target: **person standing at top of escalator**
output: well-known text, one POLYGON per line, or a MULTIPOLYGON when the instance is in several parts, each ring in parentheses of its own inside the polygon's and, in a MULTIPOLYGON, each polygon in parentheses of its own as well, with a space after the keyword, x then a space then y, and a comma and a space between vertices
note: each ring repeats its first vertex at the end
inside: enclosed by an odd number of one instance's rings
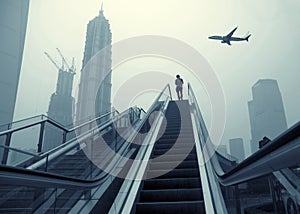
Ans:
POLYGON ((178 100, 182 100, 183 99, 183 95, 182 93, 184 81, 183 80, 180 76, 181 75, 176 75, 175 86, 176 84, 176 90, 178 98, 178 100))

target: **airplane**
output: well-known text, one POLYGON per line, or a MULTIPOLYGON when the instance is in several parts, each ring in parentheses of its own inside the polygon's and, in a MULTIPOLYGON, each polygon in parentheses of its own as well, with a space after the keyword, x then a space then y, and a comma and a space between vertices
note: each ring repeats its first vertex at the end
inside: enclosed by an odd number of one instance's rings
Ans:
POLYGON ((231 45, 231 41, 244 41, 244 40, 248 42, 248 40, 251 35, 252 34, 247 35, 247 36, 242 38, 236 37, 232 37, 232 36, 237 29, 237 27, 233 29, 228 35, 224 36, 212 36, 208 37, 209 39, 220 40, 221 40, 221 43, 228 43, 226 44, 231 45))

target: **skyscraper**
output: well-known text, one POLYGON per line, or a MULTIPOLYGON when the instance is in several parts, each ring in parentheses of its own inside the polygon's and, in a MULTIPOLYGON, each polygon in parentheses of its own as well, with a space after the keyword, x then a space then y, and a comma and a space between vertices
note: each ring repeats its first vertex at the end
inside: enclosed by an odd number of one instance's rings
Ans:
POLYGON ((229 145, 230 155, 233 156, 238 159, 238 161, 244 160, 245 156, 244 145, 243 139, 241 138, 232 138, 234 139, 229 139, 229 145))
POLYGON ((69 70, 65 70, 59 69, 58 81, 57 82, 56 92, 52 94, 48 110, 48 116, 52 119, 61 124, 65 126, 69 125, 73 123, 74 105, 74 99, 72 96, 73 81, 74 75, 75 74, 74 70, 70 68, 69 70))
MULTIPOLYGON (((67 70, 62 69, 64 68, 59 69, 58 81, 57 82, 56 92, 52 94, 49 105, 48 112, 48 116, 52 119, 61 124, 71 129, 73 123, 74 109, 74 103, 75 101, 72 95, 73 79, 75 74, 74 70, 74 66, 73 66, 67 70)), ((58 146, 62 143, 62 137, 61 130, 59 130, 50 124, 46 124, 45 129, 44 135, 44 139, 42 151, 45 152, 50 150, 58 146)))
POLYGON ((227 150, 227 146, 222 144, 221 143, 218 147, 218 149, 217 149, 219 153, 224 154, 222 155, 227 155, 228 154, 227 150))
POLYGON ((78 100, 76 114, 76 120, 79 121, 95 115, 100 115, 109 112, 111 109, 111 38, 112 36, 109 22, 104 16, 102 6, 98 16, 96 17, 88 23, 87 28, 85 47, 84 55, 82 65, 81 75, 78 94, 78 100), (95 111, 90 111, 93 106, 95 111))
MULTIPOLYGON (((29 0, 1 0, 0 3, 0 72, 0 125, 4 124, 11 123, 13 119, 15 104, 18 86, 24 46, 27 23, 29 6, 29 0)), ((6 129, 2 127, 0 131, 6 129)))
POLYGON ((271 139, 273 139, 281 133, 287 129, 287 125, 285 113, 281 94, 276 80, 268 79, 261 79, 254 84, 252 88, 252 93, 253 99, 248 102, 248 106, 250 122, 251 130, 251 144, 252 152, 258 151, 258 145, 260 140, 265 136, 271 139))

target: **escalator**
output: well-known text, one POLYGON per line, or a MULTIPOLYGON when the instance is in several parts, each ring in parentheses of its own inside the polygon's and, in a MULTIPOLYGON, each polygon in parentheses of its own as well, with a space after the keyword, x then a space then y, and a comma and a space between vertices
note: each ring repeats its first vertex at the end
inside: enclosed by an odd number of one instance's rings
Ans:
MULTIPOLYGON (((99 126, 93 121, 89 123, 85 122, 91 130, 75 138, 70 140, 56 148, 40 155, 26 153, 20 150, 4 146, 0 148, 6 152, 9 161, 9 155, 15 154, 28 155, 18 165, 10 166, 7 160, 5 165, 1 165, 2 171, 0 190, 0 213, 68 213, 77 204, 80 199, 89 200, 92 196, 102 185, 96 186, 110 180, 109 184, 102 188, 103 191, 115 186, 115 177, 107 175, 108 174, 102 170, 115 161, 114 154, 119 151, 124 157, 133 155, 133 150, 121 135, 126 131, 128 126, 138 129, 142 129, 143 125, 140 118, 128 114, 129 110, 108 120, 99 126), (87 149, 94 148, 93 156, 87 156, 87 149), (9 173, 21 172, 16 174, 20 177, 17 177, 9 173), (102 169, 96 163, 101 163, 102 169), (48 180, 54 179, 54 183, 48 180), (70 186, 66 185, 69 181, 70 186), (86 185, 91 187, 84 187, 86 185)), ((3 135, 12 135, 14 130, 6 131, 3 135)), ((101 195, 104 199, 106 195, 104 191, 101 195)), ((24 129, 31 126, 25 123, 24 129)), ((137 113, 130 109, 130 113, 137 113)), ((23 129, 19 127, 17 129, 23 129)))
MULTIPOLYGON (((169 86, 165 87, 144 116, 134 121, 121 116, 115 117, 100 126, 92 127, 86 122, 87 131, 75 139, 68 138, 68 131, 63 129, 64 143, 48 152, 33 154, 9 147, 9 143, 0 145, 0 153, 4 154, 0 168, 0 213, 129 213, 133 214, 144 213, 249 213, 275 213, 274 209, 264 205, 274 203, 274 198, 281 194, 280 189, 277 195, 269 191, 269 175, 279 170, 299 164, 300 140, 300 123, 294 126, 259 151, 238 164, 221 156, 216 152, 207 130, 194 94, 189 84, 189 101, 172 101, 169 86), (9 165, 9 154, 19 153, 27 156, 26 160, 17 165, 9 165), (86 156, 88 150, 93 152, 94 162, 86 156), (105 144, 98 146, 100 138, 105 140, 105 144), (117 133, 115 126, 119 128, 117 133)), ((23 128, 0 133, 0 138, 8 142, 13 133, 23 128)), ((297 205, 299 195, 287 198, 287 205, 292 199, 297 205)), ((40 126, 49 121, 41 121, 40 126)), ((31 128, 31 124, 24 127, 31 128)), ((294 189, 298 190, 298 183, 294 189)))
POLYGON ((196 152, 195 150, 193 132, 189 110, 189 106, 188 101, 171 101, 168 106, 165 116, 166 119, 160 129, 160 133, 163 133, 155 143, 149 163, 146 172, 146 176, 151 178, 142 182, 140 191, 138 195, 137 200, 133 208, 132 213, 140 214, 155 213, 205 213, 204 203, 196 152))

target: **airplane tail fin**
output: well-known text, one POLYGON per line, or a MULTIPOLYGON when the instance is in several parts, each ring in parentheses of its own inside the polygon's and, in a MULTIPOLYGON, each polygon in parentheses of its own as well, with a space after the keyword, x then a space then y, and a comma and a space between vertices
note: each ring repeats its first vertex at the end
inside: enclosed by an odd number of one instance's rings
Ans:
POLYGON ((249 40, 249 38, 251 35, 250 33, 249 35, 245 37, 245 39, 248 43, 249 40))

